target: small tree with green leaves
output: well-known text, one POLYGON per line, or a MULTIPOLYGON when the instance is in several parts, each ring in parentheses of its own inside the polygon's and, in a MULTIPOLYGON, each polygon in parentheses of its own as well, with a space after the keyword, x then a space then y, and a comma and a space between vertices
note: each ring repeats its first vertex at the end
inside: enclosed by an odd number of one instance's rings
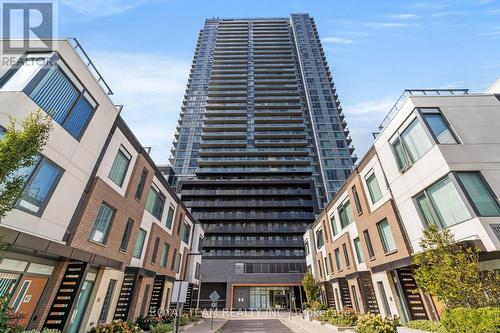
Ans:
POLYGON ((302 282, 303 287, 306 295, 307 301, 307 302, 316 301, 320 298, 320 291, 318 286, 311 272, 306 272, 304 275, 302 282))
POLYGON ((500 306, 500 280, 498 274, 488 271, 484 272, 480 271, 478 258, 479 250, 464 243, 456 242, 451 232, 447 229, 440 231, 434 225, 424 230, 424 236, 420 243, 422 251, 414 256, 412 261, 415 266, 415 280, 424 293, 434 295, 448 308, 464 307, 473 308, 484 306, 500 306))
POLYGON ((23 188, 25 181, 25 177, 17 173, 18 169, 31 167, 36 161, 36 157, 39 151, 43 148, 47 141, 52 127, 51 121, 49 116, 40 110, 29 115, 22 123, 20 127, 16 125, 16 121, 11 117, 5 136, 0 141, 0 221, 4 218, 8 211, 12 209, 14 201, 19 197, 23 188))

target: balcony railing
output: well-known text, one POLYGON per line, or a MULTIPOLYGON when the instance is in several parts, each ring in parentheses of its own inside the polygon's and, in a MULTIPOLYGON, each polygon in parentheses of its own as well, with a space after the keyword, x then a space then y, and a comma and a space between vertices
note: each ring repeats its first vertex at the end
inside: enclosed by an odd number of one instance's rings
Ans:
POLYGON ((214 224, 204 224, 204 231, 212 233, 256 233, 261 232, 292 233, 301 233, 305 232, 306 226, 302 225, 290 225, 270 226, 266 225, 268 224, 253 226, 235 226, 228 224, 221 226, 214 224))
POLYGON ((292 188, 290 189, 227 189, 215 189, 205 190, 201 189, 189 190, 182 190, 182 195, 188 196, 258 196, 262 195, 271 196, 297 196, 310 195, 311 193, 310 189, 296 188, 292 188))
POLYGON ((305 243, 301 240, 204 240, 203 247, 294 247, 303 248, 305 243))
POLYGON ((407 90, 404 90, 394 105, 390 110, 379 126, 379 131, 382 131, 392 119, 409 97, 414 96, 446 96, 467 95, 469 90, 467 89, 411 89, 407 90))
POLYGON ((273 212, 269 213, 265 212, 250 212, 246 213, 226 212, 191 212, 195 217, 201 220, 206 220, 204 219, 213 220, 244 220, 267 219, 284 219, 288 220, 295 219, 314 219, 314 213, 305 212, 301 213, 295 212, 273 212))

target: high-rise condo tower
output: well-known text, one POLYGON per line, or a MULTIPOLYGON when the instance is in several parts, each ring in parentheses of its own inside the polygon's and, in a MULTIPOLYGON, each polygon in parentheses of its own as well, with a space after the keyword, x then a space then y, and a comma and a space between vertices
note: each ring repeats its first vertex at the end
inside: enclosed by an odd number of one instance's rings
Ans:
POLYGON ((267 308, 299 308, 303 297, 298 284, 306 269, 302 236, 307 225, 314 221, 315 215, 334 194, 350 172, 355 159, 346 123, 313 19, 307 14, 293 14, 288 18, 208 19, 200 32, 176 134, 171 162, 178 177, 177 189, 186 205, 203 225, 206 233, 201 271, 200 307, 210 306, 208 295, 215 289, 221 296, 220 307, 268 309, 267 308))

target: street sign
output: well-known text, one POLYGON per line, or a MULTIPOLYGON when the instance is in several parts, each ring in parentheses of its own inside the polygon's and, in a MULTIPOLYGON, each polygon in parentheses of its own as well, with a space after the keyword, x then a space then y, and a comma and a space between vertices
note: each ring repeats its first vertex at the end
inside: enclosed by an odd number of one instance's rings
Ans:
POLYGON ((215 290, 210 294, 209 298, 213 301, 211 302, 217 302, 219 300, 220 296, 215 290))
POLYGON ((172 294, 171 295, 171 303, 184 303, 186 302, 188 287, 189 284, 188 281, 174 281, 172 294))

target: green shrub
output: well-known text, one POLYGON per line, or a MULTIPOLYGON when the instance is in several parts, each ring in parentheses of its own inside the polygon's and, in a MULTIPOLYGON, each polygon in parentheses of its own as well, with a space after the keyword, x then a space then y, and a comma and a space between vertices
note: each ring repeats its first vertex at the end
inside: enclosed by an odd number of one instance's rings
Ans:
POLYGON ((115 320, 108 324, 97 325, 97 326, 92 328, 89 333, 109 333, 113 332, 128 333, 143 333, 142 329, 136 325, 131 323, 119 320, 115 320))
POLYGON ((325 310, 327 309, 327 306, 318 301, 312 300, 314 301, 305 302, 304 305, 305 309, 308 310, 316 311, 325 310))
POLYGON ((41 331, 35 330, 24 331, 21 333, 60 333, 62 332, 56 329, 50 329, 46 328, 41 331))
POLYGON ((472 332, 477 333, 496 333, 500 332, 500 308, 478 308, 474 309, 468 308, 457 308, 446 310, 442 318, 441 323, 448 333, 468 333, 472 332))
POLYGON ((151 333, 164 333, 169 332, 173 330, 173 325, 171 324, 160 324, 152 328, 151 333))
POLYGON ((405 326, 410 328, 417 329, 425 331, 440 333, 446 333, 445 329, 443 327, 440 322, 433 321, 427 320, 413 320, 405 324, 405 326))
POLYGON ((357 322, 358 316, 353 310, 346 308, 345 310, 339 311, 333 308, 329 308, 320 315, 317 319, 323 322, 327 322, 333 325, 337 326, 346 327, 350 327, 355 326, 357 322))
POLYGON ((377 315, 369 313, 367 314, 363 314, 358 317, 358 321, 356 327, 356 332, 361 333, 397 333, 398 319, 392 320, 388 318, 384 319, 380 314, 377 315))

